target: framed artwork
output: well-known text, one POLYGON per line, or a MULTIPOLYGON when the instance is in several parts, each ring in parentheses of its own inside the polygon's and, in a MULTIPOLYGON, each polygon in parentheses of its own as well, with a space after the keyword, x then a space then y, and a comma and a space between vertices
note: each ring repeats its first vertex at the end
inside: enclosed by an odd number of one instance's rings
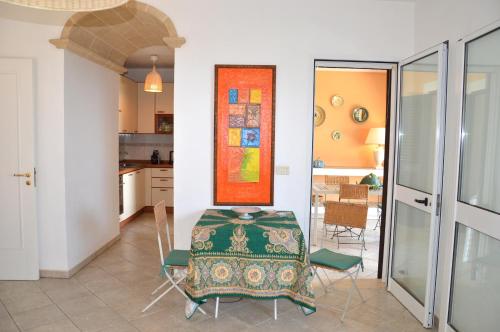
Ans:
POLYGON ((215 65, 215 73, 214 148, 214 205, 273 205, 274 183, 274 138, 276 66, 255 65, 215 65))

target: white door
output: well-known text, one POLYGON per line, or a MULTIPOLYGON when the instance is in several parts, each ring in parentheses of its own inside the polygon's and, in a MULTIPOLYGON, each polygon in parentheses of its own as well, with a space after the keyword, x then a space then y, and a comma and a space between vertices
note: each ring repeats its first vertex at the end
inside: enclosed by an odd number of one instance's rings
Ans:
POLYGON ((461 115, 454 120, 461 124, 460 141, 460 156, 457 161, 459 167, 455 169, 457 189, 454 234, 449 234, 454 240, 447 249, 454 254, 448 269, 449 292, 448 311, 444 316, 446 331, 475 332, 500 331, 499 307, 500 303, 500 129, 500 22, 460 40, 459 45, 463 59, 462 100, 461 115))
POLYGON ((388 289, 426 327, 432 327, 433 321, 436 268, 440 214, 439 208, 442 182, 443 144, 443 132, 446 92, 447 44, 442 44, 405 60, 400 63, 399 72, 399 97, 397 110, 395 172, 393 200, 391 252, 388 289))
POLYGON ((32 59, 12 59, 0 58, 0 176, 0 280, 35 280, 39 278, 39 264, 38 251, 36 201, 34 163, 34 120, 32 68, 32 59))

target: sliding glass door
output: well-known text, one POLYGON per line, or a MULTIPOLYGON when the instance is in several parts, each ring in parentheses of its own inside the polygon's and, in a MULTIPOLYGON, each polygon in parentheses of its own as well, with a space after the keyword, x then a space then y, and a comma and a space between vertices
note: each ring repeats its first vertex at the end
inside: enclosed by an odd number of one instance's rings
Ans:
POLYGON ((464 61, 461 124, 461 145, 458 180, 458 191, 456 207, 456 220, 454 228, 454 240, 447 322, 446 327, 448 331, 467 332, 479 332, 500 331, 500 318, 499 314, 500 302, 500 25, 483 31, 462 40, 464 61))
POLYGON ((400 63, 399 80, 399 99, 397 115, 397 125, 395 179, 393 199, 391 256, 388 289, 426 327, 432 327, 433 321, 436 269, 440 213, 439 208, 441 193, 443 153, 443 133, 446 93, 447 45, 442 44, 412 57, 400 63))

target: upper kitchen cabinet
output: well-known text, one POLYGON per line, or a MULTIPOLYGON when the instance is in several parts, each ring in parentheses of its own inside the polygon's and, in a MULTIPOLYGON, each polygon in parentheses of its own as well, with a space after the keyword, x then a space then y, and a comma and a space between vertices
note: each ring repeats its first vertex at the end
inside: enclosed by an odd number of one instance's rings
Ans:
POLYGON ((173 114, 173 101, 174 83, 163 83, 163 88, 161 93, 156 93, 156 97, 155 114, 173 114))
POLYGON ((144 83, 138 83, 136 89, 138 96, 138 133, 155 133, 155 96, 158 93, 146 92, 144 90, 144 83))
POLYGON ((138 97, 137 84, 133 81, 121 75, 120 80, 119 103, 119 133, 138 133, 138 97))

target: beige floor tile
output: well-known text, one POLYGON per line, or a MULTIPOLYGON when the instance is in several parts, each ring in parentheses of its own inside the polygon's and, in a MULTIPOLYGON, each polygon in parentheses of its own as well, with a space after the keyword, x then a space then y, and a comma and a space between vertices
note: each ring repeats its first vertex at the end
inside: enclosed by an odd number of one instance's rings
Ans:
POLYGON ((43 291, 56 303, 60 303, 69 300, 83 297, 91 294, 89 290, 84 287, 75 279, 59 279, 42 278, 40 281, 40 286, 43 291))
POLYGON ((0 301, 0 331, 5 332, 15 332, 19 331, 19 330, 6 309, 0 301))
POLYGON ((11 293, 2 299, 2 301, 10 313, 13 314, 19 313, 25 311, 42 307, 52 304, 52 302, 48 296, 43 293, 39 288, 37 291, 31 291, 23 292, 11 293))
POLYGON ((81 331, 68 319, 64 319, 66 320, 62 320, 52 323, 46 325, 40 326, 27 330, 27 332, 76 332, 81 331))
POLYGON ((41 326, 46 325, 67 319, 63 312, 55 305, 49 305, 44 307, 30 310, 22 312, 17 314, 13 314, 12 316, 16 323, 20 328, 22 330, 26 330, 41 326))
POLYGON ((114 328, 115 328, 126 321, 111 309, 108 307, 105 307, 81 314, 70 316, 71 321, 82 331, 87 331, 91 332, 114 328))

